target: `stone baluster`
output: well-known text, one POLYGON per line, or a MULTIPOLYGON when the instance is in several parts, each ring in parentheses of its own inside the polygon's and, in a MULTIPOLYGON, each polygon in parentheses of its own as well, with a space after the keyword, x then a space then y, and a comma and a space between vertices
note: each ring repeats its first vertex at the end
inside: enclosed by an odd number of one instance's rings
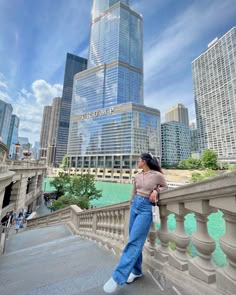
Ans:
POLYGON ((150 255, 154 255, 154 251, 153 251, 156 247, 157 232, 156 227, 154 222, 153 221, 149 231, 148 238, 148 246, 150 254, 150 255))
POLYGON ((111 226, 110 224, 111 228, 111 239, 115 239, 115 212, 113 211, 110 212, 111 216, 111 226))
POLYGON ((111 218, 111 212, 109 211, 107 211, 107 220, 106 224, 107 230, 107 237, 110 238, 111 236, 111 221, 112 223, 111 218))
MULTIPOLYGON (((223 268, 217 269, 216 276, 216 280, 217 286, 219 289, 226 290, 232 293, 233 294, 235 294, 236 288, 236 213, 232 213, 223 210, 225 222, 226 224, 226 231, 225 235, 220 238, 219 242, 222 249, 225 254, 226 254, 229 265, 223 268)), ((236 202, 235 205, 236 207, 236 202)))
POLYGON ((118 210, 115 210, 114 213, 115 223, 114 227, 115 231, 115 233, 114 237, 116 241, 119 241, 119 215, 118 210))
POLYGON ((174 267, 182 271, 184 271, 188 269, 188 264, 189 256, 187 253, 187 248, 189 244, 190 240, 190 236, 185 232, 184 226, 185 216, 188 212, 184 207, 185 206, 181 203, 176 203, 178 204, 173 204, 167 205, 167 209, 171 212, 175 213, 176 225, 176 229, 172 232, 171 237, 175 243, 176 245, 176 249, 174 252, 170 252, 169 258, 169 263, 174 267))
POLYGON ((169 253, 168 243, 170 240, 170 234, 167 223, 168 215, 170 214, 167 209, 166 206, 160 206, 160 219, 161 221, 159 230, 157 230, 157 235, 160 241, 160 246, 158 247, 157 256, 157 260, 158 258, 161 262, 165 262, 168 261, 168 257, 169 253))
POLYGON ((190 260, 188 264, 189 272, 191 275, 207 283, 211 283, 215 282, 215 273, 216 267, 211 260, 212 254, 216 248, 216 244, 214 239, 209 236, 207 225, 208 219, 208 215, 213 212, 217 210, 209 206, 209 201, 198 200, 200 201, 196 201, 190 202, 185 203, 185 207, 193 212, 195 212, 195 216, 197 224, 197 228, 196 232, 192 234, 192 242, 198 252, 198 256, 190 260))
POLYGON ((98 235, 102 235, 101 228, 101 214, 99 211, 97 214, 97 228, 96 232, 98 235))
POLYGON ((119 239, 122 244, 124 243, 124 212, 123 210, 119 210, 118 212, 119 220, 119 239))

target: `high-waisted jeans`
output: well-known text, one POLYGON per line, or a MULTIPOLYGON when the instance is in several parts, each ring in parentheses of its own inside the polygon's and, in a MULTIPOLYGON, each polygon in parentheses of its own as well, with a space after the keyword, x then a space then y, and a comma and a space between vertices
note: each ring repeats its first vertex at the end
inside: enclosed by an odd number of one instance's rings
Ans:
POLYGON ((149 231, 150 227, 152 223, 152 205, 148 197, 143 197, 135 194, 131 207, 130 213, 129 234, 129 238, 128 242, 123 251, 119 262, 112 276, 115 281, 120 285, 125 284, 131 272, 136 275, 142 274, 142 250, 149 231))

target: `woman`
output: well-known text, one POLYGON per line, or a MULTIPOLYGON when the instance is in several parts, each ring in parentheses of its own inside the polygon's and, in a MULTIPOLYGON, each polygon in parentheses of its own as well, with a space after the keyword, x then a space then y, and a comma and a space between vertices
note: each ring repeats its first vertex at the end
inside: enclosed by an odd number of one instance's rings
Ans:
POLYGON ((106 283, 102 289, 107 293, 113 293, 117 289, 118 285, 122 285, 125 283, 132 283, 137 278, 142 277, 142 250, 152 222, 152 204, 155 203, 159 191, 168 188, 160 166, 156 158, 151 155, 151 153, 143 153, 138 160, 138 168, 143 170, 142 172, 137 174, 134 179, 134 184, 131 199, 130 221, 129 226, 129 240, 123 252, 119 262, 111 278, 106 283))
POLYGON ((19 230, 21 228, 23 228, 23 214, 24 213, 20 212, 18 217, 16 217, 15 222, 15 228, 17 234, 19 230))

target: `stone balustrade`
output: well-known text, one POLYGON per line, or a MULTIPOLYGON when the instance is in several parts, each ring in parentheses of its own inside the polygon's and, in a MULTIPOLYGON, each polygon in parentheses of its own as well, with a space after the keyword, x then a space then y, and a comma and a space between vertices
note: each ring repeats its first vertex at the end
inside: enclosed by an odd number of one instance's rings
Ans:
MULTIPOLYGON (((159 229, 153 224, 150 230, 148 241, 145 246, 144 253, 144 263, 152 273, 157 280, 161 277, 165 277, 166 281, 170 282, 185 294, 187 289, 189 289, 189 294, 236 294, 236 176, 236 172, 197 183, 183 186, 173 190, 162 192, 160 195, 160 217, 161 223, 159 229), (216 244, 209 234, 207 225, 208 217, 212 212, 216 212, 218 210, 222 210, 225 222, 226 232, 220 239, 220 245, 228 260, 228 266, 221 268, 217 268, 211 260, 212 254, 215 249, 216 244), (197 226, 196 232, 189 236, 184 227, 185 217, 189 213, 194 213, 197 226), (174 214, 176 221, 176 227, 174 231, 169 231, 167 224, 167 219, 170 214, 174 214), (197 250, 197 256, 193 258, 187 254, 187 247, 191 241, 197 250), (175 252, 168 247, 169 241, 174 241, 176 248, 175 252), (159 242, 155 243, 158 236, 159 242)), ((33 219, 28 222, 28 228, 39 226, 43 226, 60 223, 67 223, 74 232, 82 237, 91 238, 113 249, 116 253, 120 253, 128 238, 129 202, 125 202, 119 204, 83 211, 76 206, 71 206, 48 215, 33 219)))

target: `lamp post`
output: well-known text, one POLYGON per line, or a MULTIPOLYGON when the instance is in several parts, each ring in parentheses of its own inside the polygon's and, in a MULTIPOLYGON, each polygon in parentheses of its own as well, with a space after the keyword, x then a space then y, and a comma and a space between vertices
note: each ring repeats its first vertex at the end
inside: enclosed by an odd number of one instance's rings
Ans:
POLYGON ((23 150, 23 155, 25 159, 27 159, 31 156, 31 152, 27 150, 25 150, 24 152, 23 150))
POLYGON ((16 143, 15 144, 15 158, 14 156, 15 160, 18 160, 19 149, 21 146, 22 145, 18 142, 16 143))

